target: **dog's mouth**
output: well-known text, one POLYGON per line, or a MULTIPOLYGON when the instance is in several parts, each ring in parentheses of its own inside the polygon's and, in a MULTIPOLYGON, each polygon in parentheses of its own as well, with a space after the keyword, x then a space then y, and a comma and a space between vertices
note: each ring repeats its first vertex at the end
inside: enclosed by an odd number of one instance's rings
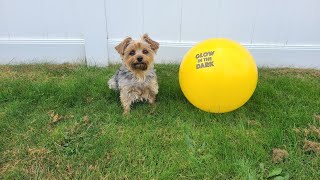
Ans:
POLYGON ((147 64, 143 62, 136 62, 138 63, 133 63, 132 66, 134 69, 142 70, 146 70, 147 68, 147 64))

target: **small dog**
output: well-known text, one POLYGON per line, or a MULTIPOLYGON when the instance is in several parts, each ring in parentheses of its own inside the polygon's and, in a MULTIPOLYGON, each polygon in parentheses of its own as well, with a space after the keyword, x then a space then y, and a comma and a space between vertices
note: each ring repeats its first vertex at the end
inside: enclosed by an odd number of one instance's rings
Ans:
POLYGON ((130 112, 130 108, 131 104, 137 101, 142 101, 146 100, 151 104, 155 103, 156 96, 158 93, 158 86, 157 77, 154 68, 154 57, 157 52, 159 48, 159 43, 153 40, 145 33, 140 40, 134 40, 130 37, 128 37, 115 47, 116 51, 119 53, 122 59, 122 64, 119 70, 113 76, 108 82, 109 88, 120 92, 120 97, 121 103, 124 109, 124 114, 128 114, 130 112))

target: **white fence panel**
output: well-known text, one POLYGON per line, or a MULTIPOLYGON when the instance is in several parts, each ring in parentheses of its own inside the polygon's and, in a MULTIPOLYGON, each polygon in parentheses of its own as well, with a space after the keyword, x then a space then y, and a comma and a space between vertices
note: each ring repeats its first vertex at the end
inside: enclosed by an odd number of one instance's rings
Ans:
POLYGON ((218 16, 219 0, 213 0, 212 1, 206 0, 200 0, 196 1, 190 0, 182 0, 182 16, 181 21, 182 19, 181 25, 182 23, 181 32, 181 41, 190 41, 194 42, 212 37, 216 37, 218 34, 217 28, 218 24, 218 16))
POLYGON ((148 33, 154 39, 160 42, 161 46, 156 59, 156 63, 180 62, 187 51, 196 43, 207 38, 224 37, 236 40, 245 45, 252 52, 259 66, 286 66, 309 67, 320 67, 320 13, 318 9, 320 1, 316 0, 284 0, 280 1, 274 0, 263 1, 251 0, 196 0, 98 0, 94 1, 80 0, 0 0, 0 64, 27 62, 51 62, 55 63, 70 62, 85 62, 91 65, 103 65, 118 62, 120 58, 114 48, 124 38, 128 36, 139 38, 144 33, 148 33))
POLYGON ((238 1, 240 0, 224 0, 220 1, 220 5, 218 9, 218 37, 225 37, 230 38, 243 43, 250 44, 252 41, 252 36, 255 17, 257 4, 259 4, 258 1, 254 0, 238 1))
POLYGON ((280 0, 282 1, 274 0, 270 0, 266 1, 261 1, 257 6, 254 26, 253 29, 253 33, 252 44, 266 44, 281 45, 285 45, 287 39, 288 27, 288 20, 289 18, 287 8, 291 0, 280 0))
POLYGON ((140 36, 143 31, 142 29, 143 27, 143 4, 142 0, 106 0, 107 27, 108 33, 108 38, 113 39, 122 39, 128 36, 132 36, 136 37, 140 36))
POLYGON ((181 0, 145 0, 143 6, 144 10, 143 11, 143 32, 147 32, 152 35, 152 38, 163 41, 179 41, 180 39, 181 18, 180 14, 181 6, 181 0))
POLYGON ((290 45, 320 45, 320 10, 319 12, 320 4, 320 0, 303 0, 305 1, 297 0, 290 0, 285 11, 288 11, 288 16, 287 20, 289 25, 286 27, 288 30, 287 43, 290 45))
POLYGON ((53 1, 49 0, 31 0, 27 1, 19 0, 0 0, 0 64, 15 63, 23 63, 46 62, 58 63, 69 62, 78 62, 82 63, 86 60, 88 64, 93 64, 105 65, 108 63, 107 56, 105 5, 104 0, 97 0, 92 3, 85 0, 57 0, 53 1))

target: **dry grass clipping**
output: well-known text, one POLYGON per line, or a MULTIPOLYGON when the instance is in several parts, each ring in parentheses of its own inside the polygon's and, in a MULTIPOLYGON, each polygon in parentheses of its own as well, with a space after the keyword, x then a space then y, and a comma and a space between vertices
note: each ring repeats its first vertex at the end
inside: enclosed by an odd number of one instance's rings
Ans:
POLYGON ((274 148, 272 151, 272 161, 275 163, 283 162, 285 159, 289 157, 289 154, 286 150, 274 148))
POLYGON ((86 114, 83 118, 83 122, 88 123, 89 123, 89 116, 87 115, 86 114))
POLYGON ((63 116, 58 114, 59 113, 55 113, 54 111, 49 111, 48 114, 49 115, 51 119, 51 123, 53 123, 53 124, 58 122, 62 120, 63 118, 63 116))
MULTIPOLYGON (((303 151, 308 152, 312 152, 318 154, 320 153, 320 143, 313 140, 310 140, 310 138, 319 140, 320 138, 320 127, 318 127, 314 125, 309 125, 309 127, 305 128, 294 128, 293 131, 299 136, 305 139, 301 142, 303 143, 303 148, 302 146, 303 151)), ((317 119, 317 116, 314 117, 317 119)))
POLYGON ((319 152, 320 154, 320 143, 312 141, 306 140, 304 140, 303 150, 306 152, 313 152, 318 154, 319 152))
POLYGON ((275 69, 271 69, 270 72, 274 74, 281 75, 290 75, 294 76, 298 78, 302 78, 308 76, 310 76, 316 78, 320 77, 320 71, 312 69, 308 69, 292 68, 277 68, 275 69))
POLYGON ((250 120, 247 122, 249 126, 254 126, 261 127, 261 123, 257 121, 253 120, 250 120))
POLYGON ((27 151, 29 155, 41 155, 39 156, 49 153, 49 150, 45 148, 28 148, 27 151))

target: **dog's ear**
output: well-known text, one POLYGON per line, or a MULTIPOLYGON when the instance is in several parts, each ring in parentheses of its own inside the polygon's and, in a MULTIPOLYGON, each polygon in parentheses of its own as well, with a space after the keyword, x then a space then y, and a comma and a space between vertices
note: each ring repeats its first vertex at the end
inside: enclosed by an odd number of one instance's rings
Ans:
POLYGON ((127 38, 123 40, 120 44, 118 44, 115 48, 120 55, 124 55, 124 52, 127 47, 132 40, 132 39, 131 37, 127 37, 127 38))
POLYGON ((156 53, 159 48, 159 43, 151 39, 148 35, 149 34, 144 34, 142 37, 143 40, 149 44, 152 50, 156 53))

